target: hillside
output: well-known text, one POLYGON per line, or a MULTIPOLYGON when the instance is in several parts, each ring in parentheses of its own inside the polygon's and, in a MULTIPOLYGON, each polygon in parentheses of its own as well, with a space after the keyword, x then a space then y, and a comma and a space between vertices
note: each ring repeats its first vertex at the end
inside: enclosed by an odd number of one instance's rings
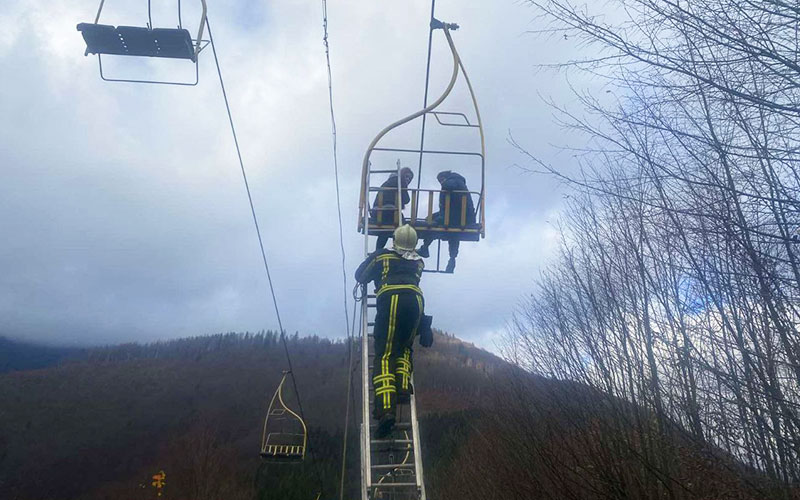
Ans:
MULTIPOLYGON (((129 345, 91 350, 70 362, 44 369, 10 373, 0 376, 0 400, 7 402, 0 416, 0 490, 3 498, 36 499, 79 498, 150 498, 151 490, 139 486, 162 468, 169 474, 169 498, 215 498, 210 492, 223 487, 227 498, 253 498, 261 428, 266 407, 285 366, 283 352, 274 333, 204 337, 143 346, 129 345), (197 465, 198 458, 212 449, 216 465, 197 465), (209 469, 197 478, 198 470, 185 470, 191 464, 209 469)), ((490 375, 503 364, 498 358, 455 339, 439 335, 431 351, 417 350, 417 368, 423 433, 430 429, 425 454, 432 488, 436 482, 436 469, 448 465, 447 441, 463 442, 462 428, 492 385, 490 375)), ((289 343, 317 462, 288 470, 271 470, 267 476, 281 476, 281 486, 287 493, 272 493, 262 498, 313 498, 319 486, 306 484, 318 465, 329 497, 337 483, 346 385, 346 345, 317 338, 294 338, 289 343)), ((351 451, 349 483, 358 486, 357 449, 351 451)))
MULTIPOLYGON (((262 466, 258 454, 263 416, 284 365, 283 352, 275 333, 233 334, 194 338, 143 346, 134 344, 87 350, 69 361, 43 369, 11 372, 0 376, 0 498, 35 500, 82 499, 156 499, 150 477, 162 470, 168 475, 162 498, 201 500, 224 499, 314 499, 321 489, 323 498, 337 498, 346 385, 346 344, 313 337, 290 339, 290 347, 310 432, 313 460, 293 466, 262 466)), ((636 438, 636 430, 627 424, 609 421, 595 403, 605 396, 576 385, 534 377, 515 370, 498 358, 456 338, 437 334, 434 349, 416 349, 417 390, 428 496, 433 499, 526 498, 642 498, 637 480, 647 474, 636 460, 638 450, 623 446, 622 436, 636 438)), ((683 458, 673 466, 692 486, 690 491, 663 498, 771 498, 770 486, 723 455, 699 449, 675 434, 674 441, 683 458)), ((347 469, 347 498, 357 498, 359 479, 356 422, 352 423, 347 469)))
POLYGON ((51 366, 71 357, 79 356, 84 351, 78 348, 45 346, 31 343, 16 341, 0 336, 0 374, 11 371, 38 369, 51 366))

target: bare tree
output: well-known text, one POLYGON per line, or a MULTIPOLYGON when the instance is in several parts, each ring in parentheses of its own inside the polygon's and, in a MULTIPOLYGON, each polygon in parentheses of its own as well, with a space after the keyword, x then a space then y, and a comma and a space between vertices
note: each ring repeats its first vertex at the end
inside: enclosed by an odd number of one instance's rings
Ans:
POLYGON ((622 0, 611 3, 617 23, 605 23, 599 13, 565 0, 529 0, 552 23, 550 31, 592 47, 595 58, 557 64, 605 77, 609 94, 600 99, 580 94, 581 113, 558 107, 561 122, 592 139, 581 151, 582 172, 569 176, 518 146, 531 160, 530 170, 555 175, 577 191, 562 222, 561 256, 542 274, 537 292, 521 307, 510 335, 510 352, 531 371, 601 390, 625 448, 636 454, 643 471, 657 480, 644 498, 681 498, 697 490, 680 469, 688 446, 711 453, 721 452, 785 485, 785 496, 800 479, 800 336, 798 248, 793 238, 798 225, 800 137, 799 3, 779 0, 622 0), (637 431, 625 436, 625 426, 637 431))

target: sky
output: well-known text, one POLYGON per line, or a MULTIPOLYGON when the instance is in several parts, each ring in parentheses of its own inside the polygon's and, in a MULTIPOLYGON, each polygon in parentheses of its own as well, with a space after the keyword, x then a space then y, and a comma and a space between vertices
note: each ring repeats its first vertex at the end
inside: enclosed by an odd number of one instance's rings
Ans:
MULTIPOLYGON (((93 21, 98 2, 55 0, 44 3, 7 0, 0 14, 0 66, 3 70, 0 117, 0 335, 52 344, 84 345, 165 339, 222 332, 278 329, 210 47, 200 55, 200 84, 194 88, 102 82, 94 56, 84 57, 85 44, 75 24, 93 21)), ((211 0, 208 12, 271 269, 284 327, 290 332, 343 338, 345 331, 330 121, 320 0, 271 1, 211 0)), ((577 50, 569 39, 530 34, 544 23, 523 0, 437 0, 436 17, 462 26, 452 34, 476 92, 486 132, 486 238, 478 243, 463 243, 455 275, 424 275, 422 286, 434 326, 492 350, 521 296, 532 291, 539 271, 556 250, 555 219, 562 207, 564 189, 556 180, 520 171, 527 159, 508 143, 509 133, 530 152, 566 170, 574 160, 557 146, 569 141, 568 132, 558 126, 546 99, 570 106, 575 100, 569 85, 590 89, 593 82, 539 69, 536 65, 566 59, 577 50)), ((364 239, 356 230, 361 162, 369 141, 387 124, 422 108, 430 3, 426 1, 384 2, 331 0, 328 11, 348 285, 363 256, 364 239)), ((192 78, 193 68, 187 61, 141 60, 110 57, 105 68, 111 76, 192 78)), ((143 26, 147 20, 146 1, 107 1, 100 22, 143 26)), ((434 37, 431 96, 443 90, 451 70, 441 30, 434 37)), ((463 172, 472 190, 480 187, 474 167, 425 160, 423 187, 435 188, 435 173, 444 167, 463 172)), ((430 126, 426 145, 478 147, 476 138, 453 137, 430 126)), ((176 2, 153 1, 153 25, 175 27, 176 2)), ((420 130, 413 125, 387 139, 386 146, 414 147, 420 130)), ((465 111, 470 105, 461 83, 441 109, 465 111)), ((183 22, 194 32, 200 15, 195 5, 184 0, 183 22)), ((398 158, 382 157, 390 169, 398 158)))

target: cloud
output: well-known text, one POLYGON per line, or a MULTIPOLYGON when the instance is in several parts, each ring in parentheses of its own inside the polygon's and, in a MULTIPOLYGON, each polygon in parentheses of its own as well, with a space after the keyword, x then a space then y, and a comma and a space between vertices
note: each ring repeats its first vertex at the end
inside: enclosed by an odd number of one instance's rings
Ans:
MULTIPOLYGON (((6 90, 0 97, 0 232, 0 334, 56 343, 141 341, 230 330, 277 328, 210 48, 201 56, 200 85, 189 88, 102 83, 94 59, 83 56, 84 44, 74 25, 94 18, 96 3, 53 0, 44 8, 13 0, 0 15, 0 63, 5 68, 6 90)), ((213 3, 209 14, 286 329, 335 337, 344 334, 330 128, 320 6, 314 2, 276 2, 253 8, 231 1, 213 3)), ((537 73, 533 66, 556 53, 572 51, 569 42, 524 36, 534 14, 522 4, 469 1, 437 3, 438 17, 463 25, 453 34, 476 90, 487 130, 487 239, 463 244, 455 276, 425 276, 426 301, 439 327, 491 347, 490 336, 502 328, 519 296, 529 290, 536 272, 552 251, 552 230, 545 220, 559 205, 558 185, 547 178, 523 175, 511 165, 524 160, 507 142, 508 132, 545 159, 561 159, 552 145, 562 139, 539 95, 568 96, 563 75, 537 73)), ((376 2, 349 2, 328 7, 349 280, 363 253, 363 240, 355 230, 361 162, 365 147, 381 127, 418 109, 422 103, 430 3, 415 0, 398 7, 376 2)), ((170 72, 186 76, 185 61, 123 61, 109 62, 109 70, 146 75, 170 72)), ((443 89, 449 69, 443 39, 438 37, 433 60, 431 95, 443 89)), ((104 7, 103 22, 144 24, 142 10, 111 4, 104 7)), ((455 93, 447 109, 467 106, 463 89, 455 93)), ((412 127, 392 140, 418 140, 418 131, 412 127)), ((427 167, 424 182, 432 182, 439 163, 427 167)), ((153 17, 175 24, 165 9, 153 17)), ((447 138, 429 136, 430 145, 447 138)))

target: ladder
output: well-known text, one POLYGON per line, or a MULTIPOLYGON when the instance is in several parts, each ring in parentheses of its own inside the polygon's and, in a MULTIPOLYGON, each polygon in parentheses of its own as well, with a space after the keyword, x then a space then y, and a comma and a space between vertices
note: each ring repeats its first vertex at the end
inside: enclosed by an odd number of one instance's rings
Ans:
POLYGON ((362 303, 362 325, 361 354, 362 376, 362 417, 360 437, 361 443, 361 492, 362 500, 426 500, 424 485, 415 394, 411 394, 409 402, 397 404, 397 422, 392 433, 384 439, 376 439, 377 421, 372 418, 371 407, 373 396, 371 379, 374 354, 374 319, 376 308, 376 295, 366 294, 362 303))

